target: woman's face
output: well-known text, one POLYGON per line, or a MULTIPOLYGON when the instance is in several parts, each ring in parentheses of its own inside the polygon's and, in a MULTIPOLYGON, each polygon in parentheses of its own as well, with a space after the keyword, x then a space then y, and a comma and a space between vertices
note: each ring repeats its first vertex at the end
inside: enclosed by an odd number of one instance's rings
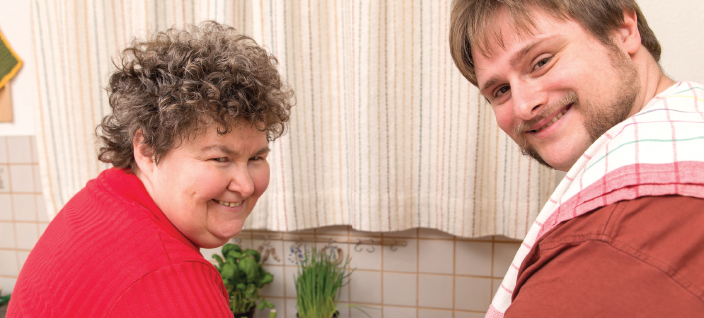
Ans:
POLYGON ((269 181, 269 166, 266 159, 269 151, 266 133, 248 125, 243 125, 224 135, 217 135, 216 126, 209 127, 206 133, 184 141, 180 147, 167 152, 158 165, 153 164, 153 158, 143 158, 145 168, 140 163, 139 155, 135 154, 139 168, 138 175, 155 202, 177 229, 196 245, 203 248, 214 248, 222 245, 241 231, 245 220, 268 185, 269 181))

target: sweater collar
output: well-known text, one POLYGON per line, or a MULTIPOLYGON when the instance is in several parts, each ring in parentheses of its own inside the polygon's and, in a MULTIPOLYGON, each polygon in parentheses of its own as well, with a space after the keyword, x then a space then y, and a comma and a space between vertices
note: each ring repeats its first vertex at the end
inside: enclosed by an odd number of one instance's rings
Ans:
POLYGON ((101 184, 111 190, 111 192, 145 208, 140 210, 148 213, 158 226, 160 226, 163 230, 195 251, 199 253, 199 248, 179 231, 171 222, 156 204, 149 194, 141 181, 135 174, 127 170, 122 169, 110 168, 102 172, 98 178, 101 184))

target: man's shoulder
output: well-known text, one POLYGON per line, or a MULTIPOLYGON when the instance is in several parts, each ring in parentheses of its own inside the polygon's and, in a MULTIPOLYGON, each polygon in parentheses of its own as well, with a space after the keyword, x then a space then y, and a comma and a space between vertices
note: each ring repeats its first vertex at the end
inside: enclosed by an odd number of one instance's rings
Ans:
MULTIPOLYGON (((667 195, 663 196, 645 196, 630 200, 624 200, 607 205, 562 223, 541 237, 538 243, 543 248, 551 248, 556 245, 567 243, 573 243, 593 239, 608 241, 628 242, 632 246, 650 245, 653 237, 657 235, 660 241, 664 243, 675 243, 683 236, 691 239, 696 233, 686 233, 681 231, 693 226, 696 228, 704 224, 704 213, 700 213, 704 207, 704 199, 677 195, 667 195)), ((698 235, 704 236, 704 232, 698 235)))
POLYGON ((523 317, 539 317, 546 310, 556 310, 567 301, 571 301, 570 308, 582 314, 573 312, 564 316, 581 317, 603 316, 604 313, 625 311, 635 315, 656 310, 682 312, 681 316, 690 317, 692 312, 701 312, 704 301, 704 278, 700 269, 704 264, 704 254, 700 246, 704 239, 704 231, 700 231, 704 223, 704 199, 672 195, 668 196, 650 196, 616 202, 562 223, 546 234, 533 246, 519 270, 512 308, 523 317), (522 315, 532 309, 537 315, 522 315))

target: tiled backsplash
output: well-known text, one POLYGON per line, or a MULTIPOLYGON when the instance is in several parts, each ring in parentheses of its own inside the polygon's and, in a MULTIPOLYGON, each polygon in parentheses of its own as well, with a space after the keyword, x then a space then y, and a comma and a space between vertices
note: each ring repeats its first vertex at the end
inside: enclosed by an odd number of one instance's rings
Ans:
POLYGON ((41 194, 41 186, 35 147, 35 138, 31 136, 0 136, 0 284, 3 288, 2 295, 7 294, 13 287, 20 269, 40 235, 47 226, 49 221, 44 207, 45 203, 41 194))
MULTIPOLYGON (((341 305, 358 304, 372 317, 433 317, 476 318, 483 317, 491 299, 519 246, 519 242, 498 237, 489 237, 475 240, 458 238, 435 230, 417 229, 392 233, 356 232, 345 225, 320 229, 294 232, 245 231, 236 238, 243 247, 256 248, 265 243, 268 235, 270 244, 275 248, 279 261, 270 256, 264 267, 275 276, 274 282, 261 291, 276 307, 280 317, 296 317, 294 277, 296 268, 289 253, 297 238, 320 239, 354 242, 361 240, 388 238, 406 241, 406 246, 395 247, 372 245, 357 245, 353 243, 334 243, 351 257, 351 267, 356 269, 352 275, 350 284, 341 291, 341 305)), ((37 161, 35 138, 31 136, 0 136, 0 281, 3 296, 12 290, 24 261, 48 223, 43 201, 37 161)), ((340 317, 367 317, 354 308, 342 307, 340 317)), ((219 253, 219 249, 204 250, 203 255, 209 260, 213 253, 219 253)), ((258 317, 268 317, 265 312, 261 312, 258 317)), ((326 243, 316 243, 321 247, 326 243)))
MULTIPOLYGON (((489 237, 481 239, 462 239, 432 229, 419 229, 390 233, 372 233, 355 231, 346 226, 335 226, 321 229, 293 232, 244 231, 233 240, 243 247, 256 249, 265 243, 267 235, 269 245, 275 248, 279 260, 269 257, 265 263, 265 269, 275 276, 274 282, 263 289, 262 294, 275 305, 280 317, 295 317, 296 294, 294 284, 296 267, 290 252, 299 237, 303 241, 329 241, 354 243, 332 243, 343 249, 344 255, 352 256, 350 266, 355 269, 350 282, 341 292, 341 305, 358 304, 372 317, 449 317, 476 318, 483 317, 520 243, 514 240, 498 237, 489 237), (388 246, 357 244, 358 239, 365 243, 372 238, 378 241, 383 238, 404 241, 407 246, 396 246, 394 251, 388 246)), ((367 317, 354 308, 343 307, 340 317, 367 317)), ((210 260, 214 252, 220 254, 219 249, 203 249, 202 254, 210 260)), ((307 248, 315 244, 320 248, 327 244, 307 242, 307 248)), ((257 317, 268 317, 265 312, 261 312, 257 317)))

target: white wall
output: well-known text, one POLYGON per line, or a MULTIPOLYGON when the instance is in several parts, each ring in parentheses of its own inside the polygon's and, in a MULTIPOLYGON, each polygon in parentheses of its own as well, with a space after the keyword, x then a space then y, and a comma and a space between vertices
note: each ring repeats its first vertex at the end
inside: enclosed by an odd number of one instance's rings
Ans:
MULTIPOLYGON (((704 29, 704 0, 639 0, 638 2, 663 48, 661 63, 666 73, 676 80, 688 80, 704 83, 704 37, 701 33, 704 29)), ((23 67, 12 82, 13 116, 15 121, 11 123, 0 123, 0 136, 7 135, 34 135, 34 108, 37 102, 36 76, 34 68, 34 62, 32 40, 32 30, 30 14, 30 1, 6 0, 0 0, 0 29, 25 63, 23 67)))
POLYGON ((17 135, 34 135, 34 108, 37 102, 36 75, 34 67, 34 60, 32 38, 32 28, 30 14, 30 1, 6 0, 0 0, 0 29, 11 46, 23 61, 24 65, 10 83, 13 108, 13 123, 0 123, 0 136, 17 135))
POLYGON ((700 0, 637 0, 651 28, 655 33, 662 47, 661 65, 667 74, 676 81, 685 80, 704 83, 704 34, 704 1, 700 0))

